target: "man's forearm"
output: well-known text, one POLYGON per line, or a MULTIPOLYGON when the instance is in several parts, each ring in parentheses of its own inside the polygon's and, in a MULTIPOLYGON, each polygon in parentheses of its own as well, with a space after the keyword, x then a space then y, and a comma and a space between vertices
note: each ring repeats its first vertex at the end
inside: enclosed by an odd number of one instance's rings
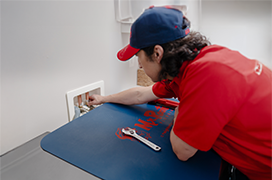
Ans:
POLYGON ((197 149, 191 146, 178 137, 175 133, 174 134, 173 128, 170 133, 170 140, 172 147, 173 150, 176 155, 180 160, 185 161, 186 161, 191 157, 197 152, 197 149))
POLYGON ((126 90, 119 93, 106 96, 105 95, 103 100, 105 104, 105 102, 107 102, 118 103, 127 105, 140 104, 146 103, 146 102, 157 99, 157 97, 153 94, 151 85, 150 87, 137 87, 126 90))

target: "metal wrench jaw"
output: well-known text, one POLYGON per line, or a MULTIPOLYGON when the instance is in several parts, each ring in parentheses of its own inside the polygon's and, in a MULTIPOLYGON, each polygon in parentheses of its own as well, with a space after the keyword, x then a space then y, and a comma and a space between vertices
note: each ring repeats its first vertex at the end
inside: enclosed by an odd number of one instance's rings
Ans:
POLYGON ((135 130, 128 127, 129 128, 123 128, 122 131, 124 134, 132 136, 137 133, 136 132, 135 130))
POLYGON ((122 131, 124 134, 132 136, 137 139, 151 148, 156 151, 160 151, 161 149, 161 147, 160 147, 148 140, 137 134, 135 130, 128 127, 129 128, 123 128, 122 131))

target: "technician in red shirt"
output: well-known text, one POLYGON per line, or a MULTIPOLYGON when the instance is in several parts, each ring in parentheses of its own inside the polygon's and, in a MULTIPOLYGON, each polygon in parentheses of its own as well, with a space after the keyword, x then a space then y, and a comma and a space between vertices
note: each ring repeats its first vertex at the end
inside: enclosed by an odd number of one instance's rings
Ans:
POLYGON ((146 10, 132 25, 131 32, 130 44, 118 52, 117 57, 123 61, 130 59, 134 55, 138 56, 139 65, 152 80, 157 83, 149 87, 137 87, 115 94, 107 96, 94 95, 90 97, 90 105, 108 102, 127 104, 128 105, 145 103, 160 98, 179 98, 180 104, 175 111, 174 124, 170 134, 170 140, 174 152, 180 160, 185 161, 194 155, 198 150, 205 151, 213 149, 227 162, 232 165, 245 175, 244 179, 261 180, 271 180, 271 156, 272 152, 271 137, 271 102, 272 98, 271 91, 272 71, 258 61, 249 59, 237 52, 221 46, 213 45, 203 36, 199 33, 189 31, 190 23, 179 10, 168 7, 152 7, 146 10))

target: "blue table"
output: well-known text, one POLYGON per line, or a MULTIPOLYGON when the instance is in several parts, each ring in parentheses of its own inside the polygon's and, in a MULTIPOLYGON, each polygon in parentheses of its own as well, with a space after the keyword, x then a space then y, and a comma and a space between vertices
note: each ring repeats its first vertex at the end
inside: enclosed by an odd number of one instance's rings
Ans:
POLYGON ((173 153, 169 139, 174 111, 170 109, 147 104, 129 106, 107 103, 72 121, 44 137, 41 142, 41 147, 46 151, 69 163, 74 165, 100 178, 108 180, 119 180, 123 179, 130 180, 164 180, 168 179, 199 180, 218 180, 221 160, 221 159, 214 151, 203 152, 199 151, 191 158, 185 162, 179 161, 174 153, 173 153), (136 129, 137 133, 153 142, 161 147, 161 151, 157 152, 140 142, 128 136, 122 134, 121 129, 127 127, 136 129))

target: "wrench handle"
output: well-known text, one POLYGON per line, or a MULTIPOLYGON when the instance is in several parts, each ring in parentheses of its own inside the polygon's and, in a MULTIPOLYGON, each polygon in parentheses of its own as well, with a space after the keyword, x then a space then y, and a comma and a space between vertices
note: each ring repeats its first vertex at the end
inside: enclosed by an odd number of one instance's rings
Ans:
POLYGON ((161 147, 160 147, 148 140, 140 136, 135 133, 136 134, 133 134, 134 137, 145 144, 151 148, 156 151, 160 151, 161 149, 161 147))

